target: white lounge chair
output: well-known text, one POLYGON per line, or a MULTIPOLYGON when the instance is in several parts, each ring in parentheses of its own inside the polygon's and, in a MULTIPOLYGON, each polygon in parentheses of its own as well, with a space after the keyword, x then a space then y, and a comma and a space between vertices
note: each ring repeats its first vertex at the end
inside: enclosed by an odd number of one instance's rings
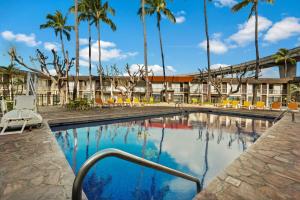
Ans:
POLYGON ((42 118, 36 111, 35 97, 33 96, 16 96, 15 98, 15 102, 14 109, 4 114, 1 120, 0 125, 2 128, 0 135, 14 134, 21 133, 23 132, 26 126, 30 126, 39 125, 42 123, 42 118), (21 130, 17 131, 9 132, 4 131, 8 128, 20 128, 21 126, 21 130))

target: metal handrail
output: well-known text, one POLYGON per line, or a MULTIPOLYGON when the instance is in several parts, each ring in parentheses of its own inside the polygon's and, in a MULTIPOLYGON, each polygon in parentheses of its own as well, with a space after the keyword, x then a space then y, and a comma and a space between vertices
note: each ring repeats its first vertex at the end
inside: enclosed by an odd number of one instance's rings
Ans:
POLYGON ((273 122, 274 124, 278 119, 282 118, 282 116, 289 110, 283 110, 285 111, 281 112, 281 114, 274 119, 273 122))
POLYGON ((86 161, 80 169, 74 181, 72 191, 72 200, 81 200, 82 198, 82 186, 83 180, 86 175, 92 166, 96 164, 99 161, 107 157, 115 157, 147 167, 167 173, 196 183, 197 191, 197 193, 199 193, 201 189, 200 183, 199 179, 193 176, 187 174, 170 168, 139 157, 123 151, 116 149, 110 148, 101 151, 95 154, 90 158, 86 161))

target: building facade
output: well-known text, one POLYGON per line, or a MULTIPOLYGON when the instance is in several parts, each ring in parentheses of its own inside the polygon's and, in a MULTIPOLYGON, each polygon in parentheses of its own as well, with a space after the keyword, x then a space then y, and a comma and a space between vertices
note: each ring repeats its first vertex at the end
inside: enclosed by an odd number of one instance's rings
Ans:
MULTIPOLYGON (((265 102, 267 106, 276 101, 282 102, 285 105, 289 100, 300 101, 300 78, 261 78, 256 82, 258 85, 258 100, 265 102)), ((168 101, 190 103, 192 99, 196 99, 200 102, 206 102, 207 98, 208 84, 204 82, 199 82, 196 77, 192 76, 166 76, 168 101)), ((21 72, 16 75, 8 75, 3 68, 0 72, 0 94, 2 98, 10 99, 12 95, 27 94, 27 87, 26 78, 27 72, 21 72)), ((59 94, 57 86, 51 79, 41 76, 37 76, 36 94, 37 94, 39 105, 55 105, 60 103, 61 99, 58 95, 67 95, 67 83, 59 94)), ((78 98, 100 98, 100 84, 99 77, 93 76, 92 79, 92 84, 90 88, 89 77, 87 76, 80 76, 78 84, 78 98)), ((251 101, 253 95, 252 86, 255 80, 250 78, 248 81, 243 82, 238 92, 230 95, 228 98, 238 100, 242 103, 244 100, 251 101)), ((151 94, 156 102, 161 101, 164 94, 164 76, 151 76, 149 79, 151 87, 151 94)), ((126 89, 121 87, 122 88, 115 89, 110 78, 104 78, 103 88, 104 100, 113 97, 121 97, 126 98, 121 91, 126 89)), ((134 89, 133 96, 140 99, 144 98, 146 90, 146 85, 144 81, 140 81, 134 89)), ((222 79, 222 86, 221 88, 222 94, 228 94, 231 87, 235 89, 238 84, 233 82, 229 79, 222 79)), ((212 85, 211 87, 211 91, 212 103, 220 102, 220 96, 212 85)), ((74 77, 69 77, 69 94, 71 98, 74 86, 74 77)))

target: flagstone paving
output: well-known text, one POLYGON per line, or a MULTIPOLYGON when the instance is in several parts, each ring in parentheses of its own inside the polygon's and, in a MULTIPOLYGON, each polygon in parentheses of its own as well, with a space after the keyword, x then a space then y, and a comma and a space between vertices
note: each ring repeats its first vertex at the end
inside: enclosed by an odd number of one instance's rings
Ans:
MULTIPOLYGON (((260 111, 256 112, 243 110, 234 110, 194 108, 174 109, 174 107, 161 107, 154 106, 148 107, 97 109, 89 111, 68 111, 59 107, 41 108, 39 110, 45 120, 43 127, 31 131, 27 130, 22 135, 14 135, 0 136, 0 200, 18 200, 53 199, 58 200, 71 198, 71 191, 74 175, 70 167, 49 128, 48 124, 55 124, 122 118, 135 117, 139 117, 147 115, 158 115, 168 113, 181 112, 185 110, 194 111, 212 111, 224 114, 242 114, 246 116, 255 116, 258 114, 261 116, 274 117, 280 114, 276 112, 260 111)), ((231 165, 223 174, 218 176, 208 187, 205 192, 198 195, 196 199, 203 199, 203 193, 207 197, 215 199, 252 199, 264 199, 272 197, 268 199, 295 199, 299 192, 300 188, 299 183, 300 160, 299 135, 295 134, 300 131, 300 118, 297 114, 296 123, 291 123, 289 117, 282 119, 256 143, 240 158, 231 165), (263 198, 254 198, 256 194, 263 198), (264 192, 268 196, 261 196, 264 192), (257 189, 258 191, 252 192, 257 189)))
POLYGON ((229 200, 233 199, 258 200, 300 200, 300 116, 298 113, 295 118, 295 122, 292 122, 291 118, 291 114, 287 113, 282 119, 269 129, 259 138, 257 142, 248 149, 209 184, 206 189, 196 196, 193 200, 229 200))

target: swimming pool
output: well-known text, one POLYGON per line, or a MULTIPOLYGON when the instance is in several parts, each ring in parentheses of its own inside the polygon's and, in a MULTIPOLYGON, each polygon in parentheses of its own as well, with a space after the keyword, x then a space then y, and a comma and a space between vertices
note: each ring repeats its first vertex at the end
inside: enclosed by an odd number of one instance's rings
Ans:
MULTIPOLYGON (((218 174, 256 140, 263 131, 272 125, 270 121, 263 119, 254 119, 217 115, 209 113, 192 113, 178 116, 165 116, 157 118, 143 119, 132 121, 120 121, 108 124, 85 124, 72 127, 68 126, 52 127, 53 132, 70 165, 76 174, 84 162, 96 152, 108 148, 116 148, 198 177, 204 187, 218 174)), ((100 199, 123 200, 153 200, 191 200, 196 193, 196 186, 192 182, 115 158, 106 158, 92 168, 84 180, 83 188, 89 200, 100 199)))

